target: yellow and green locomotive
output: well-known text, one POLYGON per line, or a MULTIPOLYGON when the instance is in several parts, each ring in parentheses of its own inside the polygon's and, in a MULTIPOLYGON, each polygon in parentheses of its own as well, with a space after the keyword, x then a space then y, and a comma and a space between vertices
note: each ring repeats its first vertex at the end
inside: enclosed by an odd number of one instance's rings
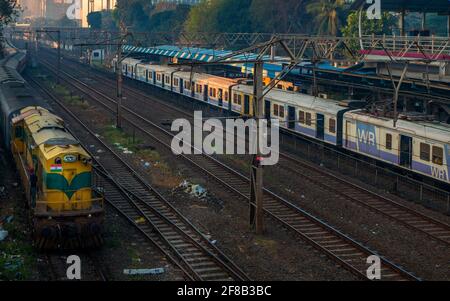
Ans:
POLYGON ((36 241, 39 248, 50 248, 61 247, 66 248, 91 247, 100 245, 102 241, 101 237, 103 217, 103 198, 94 196, 92 185, 92 159, 75 138, 66 130, 63 120, 46 109, 39 107, 28 107, 21 110, 19 115, 11 119, 11 150, 21 176, 30 208, 33 215, 33 219, 36 241))
POLYGON ((34 230, 34 235, 37 247, 43 249, 96 247, 102 244, 102 231, 104 216, 103 198, 93 189, 92 159, 83 147, 67 130, 62 119, 51 112, 48 104, 40 98, 36 97, 28 84, 19 73, 26 62, 26 53, 6 44, 11 51, 0 62, 0 145, 12 154, 22 179, 24 190, 29 207, 34 230))

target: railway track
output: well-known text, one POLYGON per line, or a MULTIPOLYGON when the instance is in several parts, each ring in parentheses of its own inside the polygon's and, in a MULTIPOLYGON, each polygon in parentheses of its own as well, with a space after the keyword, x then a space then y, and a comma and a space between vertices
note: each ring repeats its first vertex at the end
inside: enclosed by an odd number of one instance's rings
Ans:
MULTIPOLYGON (((331 258, 362 279, 367 279, 366 271, 368 267, 367 258, 377 253, 362 245, 336 229, 267 189, 264 189, 264 195, 265 213, 298 235, 317 249, 331 258)), ((243 175, 210 156, 204 155, 200 156, 181 156, 186 160, 208 176, 214 179, 242 199, 249 203, 249 179, 243 175)), ((171 150, 170 144, 173 134, 127 107, 123 107, 123 119, 132 126, 139 129, 154 141, 171 150)), ((115 100, 84 83, 66 72, 62 72, 63 78, 68 84, 88 95, 107 110, 114 113, 115 109, 111 108, 111 104, 115 105, 115 100)), ((382 280, 419 280, 417 277, 383 257, 379 256, 381 260, 381 266, 382 280)), ((45 67, 55 72, 53 68, 47 64, 45 67)))
MULTIPOLYGON (((358 185, 337 176, 331 172, 319 167, 304 160, 300 160, 292 155, 280 151, 280 160, 279 164, 282 168, 314 185, 340 196, 346 200, 364 207, 376 213, 384 216, 415 231, 422 233, 444 244, 450 245, 450 225, 435 219, 413 209, 407 207, 385 196, 380 195, 358 185), (308 173, 300 172, 308 169, 308 173)), ((125 87, 124 90, 128 96, 138 99, 146 99, 158 103, 165 109, 181 115, 185 118, 192 118, 192 115, 163 101, 159 100, 147 95, 136 89, 125 87)), ((114 84, 108 80, 102 82, 110 88, 115 89, 114 84)), ((94 76, 96 80, 100 81, 100 76, 94 76)))
POLYGON ((181 269, 190 280, 212 280, 216 281, 249 280, 248 276, 241 270, 182 215, 160 194, 152 187, 118 154, 100 138, 84 123, 76 116, 56 97, 45 87, 33 80, 32 81, 65 111, 65 120, 70 123, 71 132, 85 145, 97 150, 101 150, 101 154, 91 153, 92 158, 96 158, 97 165, 95 169, 99 178, 99 183, 102 188, 108 202, 132 223, 181 269))

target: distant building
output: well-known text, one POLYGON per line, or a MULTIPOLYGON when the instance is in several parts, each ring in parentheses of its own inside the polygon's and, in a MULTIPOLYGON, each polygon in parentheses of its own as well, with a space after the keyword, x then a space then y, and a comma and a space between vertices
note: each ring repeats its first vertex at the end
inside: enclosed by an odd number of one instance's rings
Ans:
POLYGON ((23 12, 20 17, 20 20, 30 19, 43 18, 45 17, 45 0, 18 0, 18 4, 19 4, 23 11, 23 12))
POLYGON ((82 27, 88 27, 87 16, 89 13, 104 10, 109 10, 114 9, 114 8, 116 4, 117 0, 81 0, 81 23, 82 27))

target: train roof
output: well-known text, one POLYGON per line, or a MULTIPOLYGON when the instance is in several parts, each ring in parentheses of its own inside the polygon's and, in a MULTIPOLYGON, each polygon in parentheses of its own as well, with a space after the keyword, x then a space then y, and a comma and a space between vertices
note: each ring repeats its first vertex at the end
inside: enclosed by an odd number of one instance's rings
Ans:
POLYGON ((394 128, 393 123, 393 119, 385 117, 375 116, 368 113, 362 110, 354 110, 356 111, 346 112, 345 117, 354 119, 355 120, 372 124, 378 126, 403 132, 406 134, 410 134, 428 139, 442 142, 450 144, 450 126, 442 123, 437 123, 421 121, 411 121, 398 119, 396 128, 394 128))
MULTIPOLYGON (((265 99, 281 102, 285 103, 289 105, 298 106, 315 110, 319 110, 323 112, 323 113, 334 114, 343 110, 348 110, 348 107, 341 106, 338 101, 325 99, 318 97, 316 97, 301 93, 282 90, 272 89, 265 97, 265 99)), ((248 94, 253 94, 253 86, 245 85, 240 84, 233 88, 233 90, 238 91, 242 91, 248 94)))
POLYGON ((32 135, 34 141, 39 148, 46 159, 50 159, 62 153, 74 153, 89 157, 86 151, 81 146, 78 140, 73 137, 70 133, 66 131, 63 120, 58 116, 54 115, 44 108, 34 107, 30 107, 22 110, 21 115, 15 118, 14 122, 21 120, 23 120, 32 135))

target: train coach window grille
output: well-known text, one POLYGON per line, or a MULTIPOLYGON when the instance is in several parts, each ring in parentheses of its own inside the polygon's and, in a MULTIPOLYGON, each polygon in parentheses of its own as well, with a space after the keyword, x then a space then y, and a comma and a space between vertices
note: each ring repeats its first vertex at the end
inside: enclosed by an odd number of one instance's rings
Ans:
POLYGON ((435 146, 433 146, 433 153, 432 160, 433 158, 433 163, 439 165, 443 165, 443 148, 435 146))
POLYGON ((420 146, 420 158, 421 160, 429 162, 430 160, 430 145, 425 143, 421 143, 420 146))
POLYGON ((336 134, 336 120, 331 118, 329 120, 329 132, 334 134, 335 132, 336 134))
POLYGON ((284 118, 285 116, 285 110, 284 106, 280 106, 279 109, 279 117, 284 118))
POLYGON ((305 124, 305 112, 303 111, 299 111, 299 121, 301 124, 305 124))
POLYGON ((274 104, 273 111, 274 109, 274 114, 275 116, 279 116, 279 106, 276 104, 274 104))
POLYGON ((388 150, 392 150, 392 135, 390 134, 386 134, 386 149, 388 150))
POLYGON ((306 125, 311 126, 312 124, 312 118, 311 113, 306 113, 306 125))

